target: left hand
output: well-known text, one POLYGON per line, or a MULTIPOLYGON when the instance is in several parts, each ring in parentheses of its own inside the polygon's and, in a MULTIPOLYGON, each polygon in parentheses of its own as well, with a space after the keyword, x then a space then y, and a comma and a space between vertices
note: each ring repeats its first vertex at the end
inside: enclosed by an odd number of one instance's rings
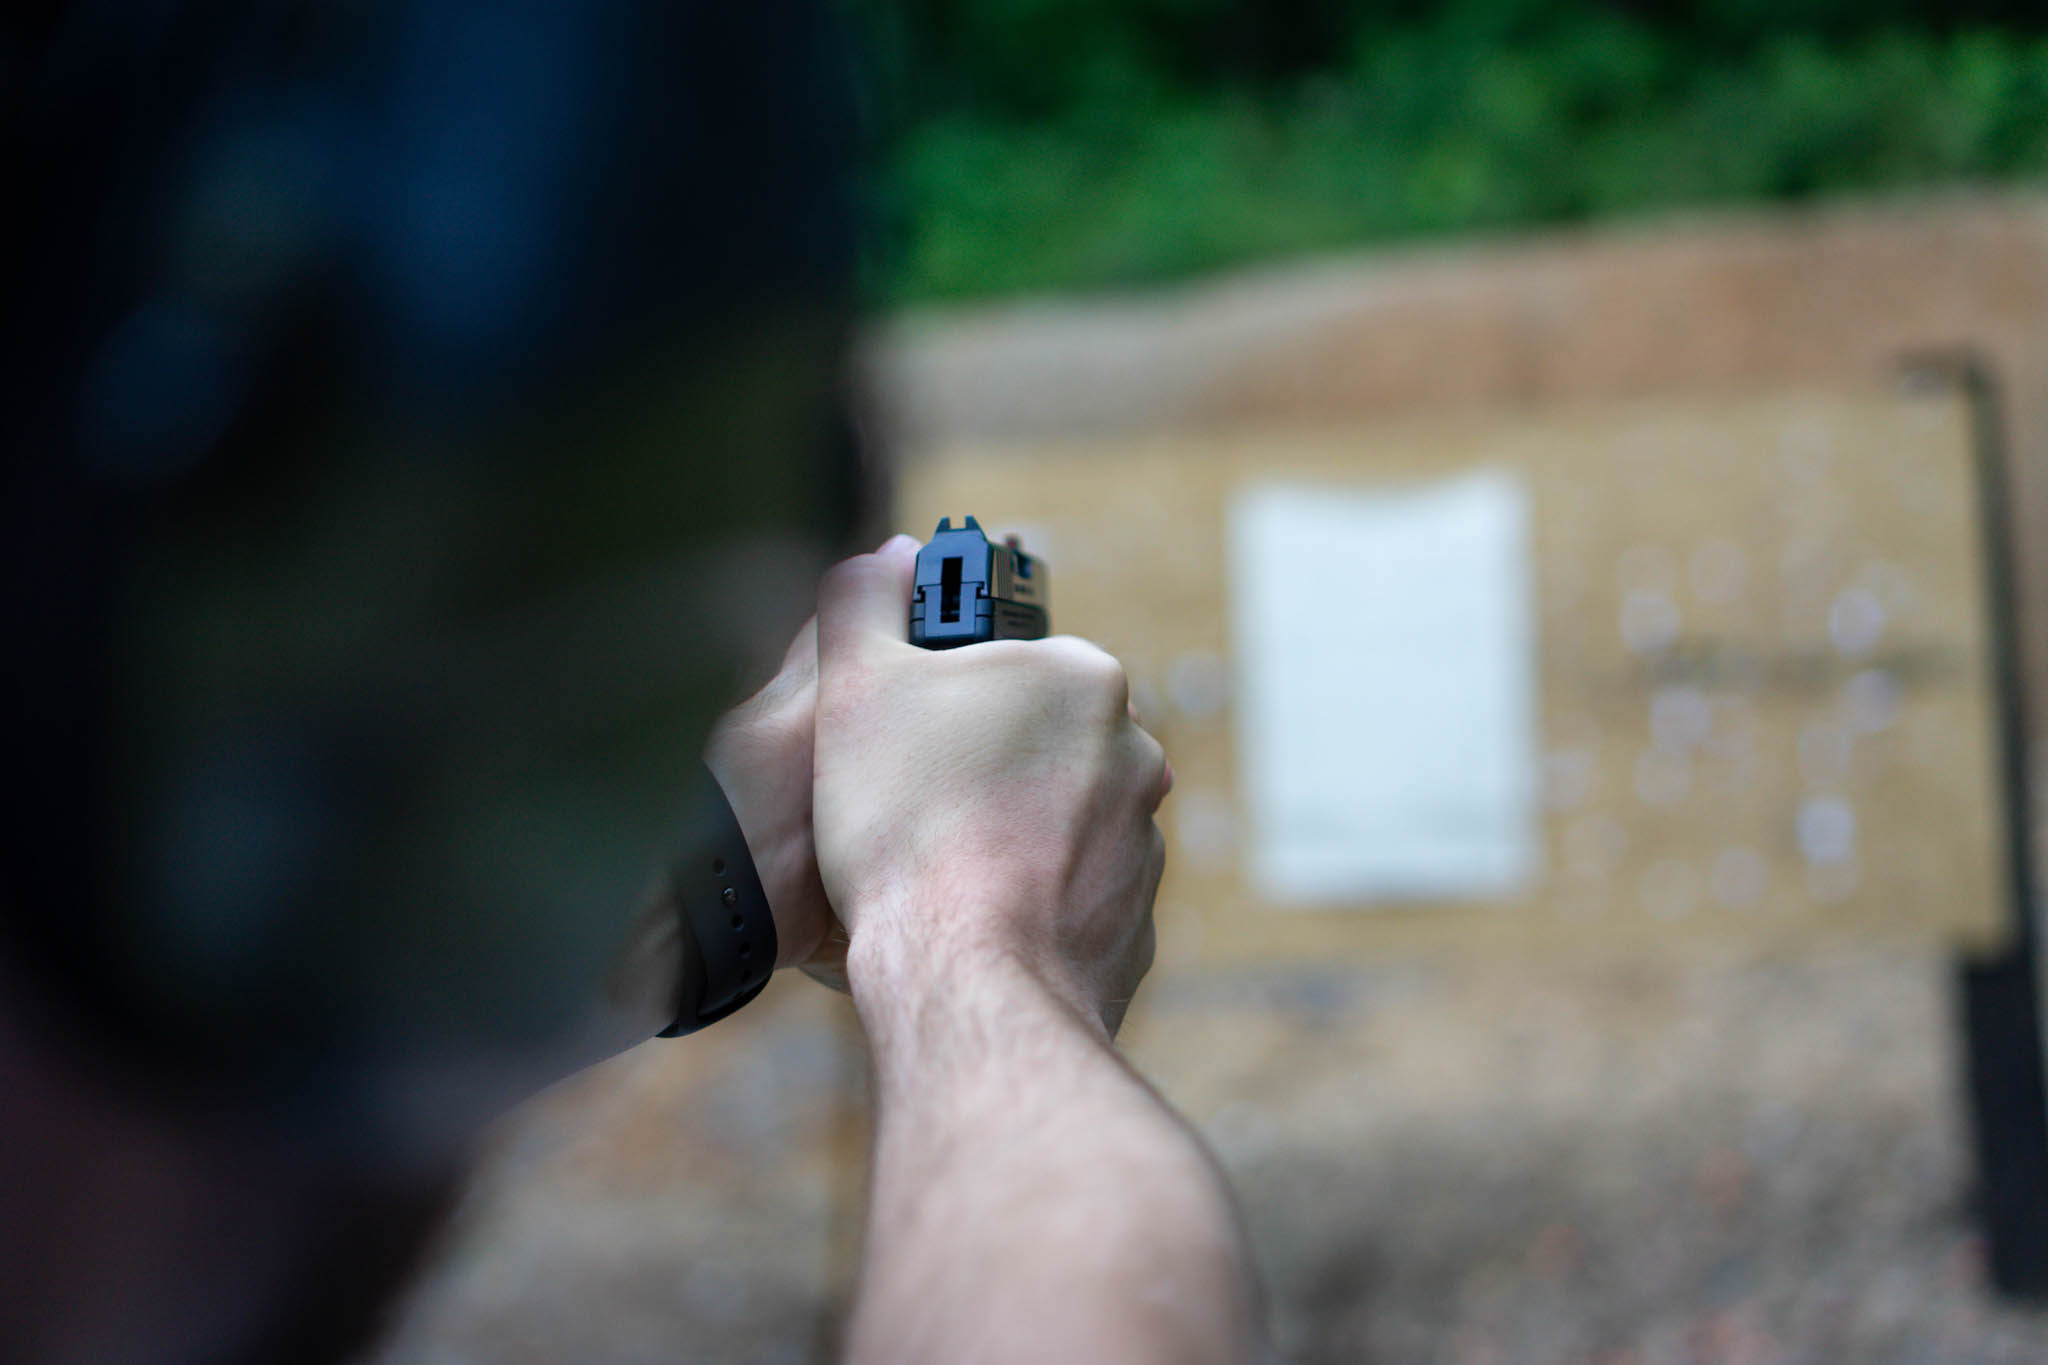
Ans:
POLYGON ((718 719, 705 748, 704 760, 721 786, 745 836, 773 914, 778 944, 776 967, 799 966, 815 978, 843 990, 847 936, 827 900, 816 864, 812 827, 812 773, 818 653, 815 617, 801 628, 786 653, 780 670, 759 692, 718 719))

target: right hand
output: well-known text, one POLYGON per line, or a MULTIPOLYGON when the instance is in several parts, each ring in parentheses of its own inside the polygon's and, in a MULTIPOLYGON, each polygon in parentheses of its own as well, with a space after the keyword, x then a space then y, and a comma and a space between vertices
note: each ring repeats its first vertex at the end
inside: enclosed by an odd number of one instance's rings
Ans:
POLYGON ((1130 714, 1125 671, 1108 653, 1076 638, 993 642, 933 653, 906 642, 917 542, 900 535, 877 552, 838 564, 821 584, 818 621, 819 663, 813 798, 817 861, 828 897, 851 935, 849 970, 858 1002, 864 981, 924 980, 1001 958, 1019 964, 1112 1035, 1153 955, 1152 905, 1164 865, 1163 839, 1153 817, 1172 782, 1162 749, 1130 714))

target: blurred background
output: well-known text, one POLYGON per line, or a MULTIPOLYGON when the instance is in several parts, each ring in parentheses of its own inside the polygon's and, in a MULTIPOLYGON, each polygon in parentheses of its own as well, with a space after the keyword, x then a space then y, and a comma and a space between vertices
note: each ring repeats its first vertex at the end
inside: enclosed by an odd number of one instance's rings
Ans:
MULTIPOLYGON (((867 142, 864 371, 904 530, 970 511, 1047 558, 1055 624, 1116 648, 1178 768, 1159 962, 1126 1031, 1131 1057, 1208 1136, 1239 1189, 1289 1357, 1306 1361, 1607 1362, 2027 1361, 2048 1358, 2048 1316, 2006 1288, 2041 1292, 2047 1206, 2034 942, 2026 926, 2018 707, 2048 686, 2048 16, 2015 0, 1351 3, 1340 0, 848 0, 867 142), (1456 766, 1396 748, 1415 733, 1462 745, 1456 766), (1422 803, 1433 818, 1392 835, 1374 817, 1422 803)), ((505 1124, 380 1361, 828 1360, 854 1269, 867 1117, 861 1044, 845 1001, 787 979, 738 1017, 684 1043, 652 1044, 559 1088, 505 1124)))
POLYGON ((2025 179, 2048 165, 2048 31, 2038 7, 2011 0, 1690 0, 1545 3, 1541 0, 1295 0, 1255 5, 1228 0, 909 0, 852 0, 882 171, 878 189, 886 230, 876 276, 883 297, 900 303, 1152 283, 1254 260, 1375 243, 1581 222, 1680 207, 1805 200, 1851 192, 2025 179))

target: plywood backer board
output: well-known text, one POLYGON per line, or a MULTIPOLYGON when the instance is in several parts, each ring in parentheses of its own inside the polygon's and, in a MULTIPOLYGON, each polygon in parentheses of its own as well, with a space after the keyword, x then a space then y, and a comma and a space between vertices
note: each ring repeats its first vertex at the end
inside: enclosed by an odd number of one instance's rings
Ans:
MULTIPOLYGON (((1054 627, 1097 640, 1126 662, 1140 708, 1176 764, 1178 788, 1160 815, 1171 849, 1159 911, 1168 951, 1214 961, 1285 960, 1366 950, 1633 949, 1706 940, 1786 946, 1830 937, 1937 936, 1968 943, 1995 942, 2008 915, 1968 413, 1952 393, 1867 390, 1601 405, 1513 417, 1457 417, 1026 445, 965 444, 928 451, 901 470, 897 520, 912 530, 972 511, 993 531, 1014 530, 1050 564, 1054 627), (1484 900, 1371 900, 1309 907, 1276 905, 1246 874, 1247 823, 1232 701, 1243 661, 1234 658, 1226 529, 1233 500, 1257 485, 1289 484, 1371 495, 1490 470, 1510 472, 1527 491, 1534 614, 1540 870, 1516 893, 1484 900)), ((1340 620, 1346 582, 1319 584, 1340 620)))

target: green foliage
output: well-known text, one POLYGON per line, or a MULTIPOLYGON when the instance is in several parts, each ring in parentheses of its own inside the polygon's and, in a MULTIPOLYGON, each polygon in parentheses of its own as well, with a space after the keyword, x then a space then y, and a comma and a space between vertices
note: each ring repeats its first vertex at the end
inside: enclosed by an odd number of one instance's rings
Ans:
POLYGON ((2048 29, 2041 18, 1958 28, 1957 15, 2006 20, 2007 0, 1858 0, 1693 0, 1645 17, 1626 10, 1510 0, 1365 5, 1356 0, 1283 0, 1257 7, 1212 0, 896 0, 892 34, 866 29, 876 60, 884 223, 877 287, 890 301, 1131 285, 1285 253, 1658 210, 1950 181, 2025 178, 2048 172, 2048 29), (1276 17, 1315 35, 1326 51, 1304 55, 1275 37, 1276 17), (921 64, 945 58, 945 75, 927 77, 921 64))

